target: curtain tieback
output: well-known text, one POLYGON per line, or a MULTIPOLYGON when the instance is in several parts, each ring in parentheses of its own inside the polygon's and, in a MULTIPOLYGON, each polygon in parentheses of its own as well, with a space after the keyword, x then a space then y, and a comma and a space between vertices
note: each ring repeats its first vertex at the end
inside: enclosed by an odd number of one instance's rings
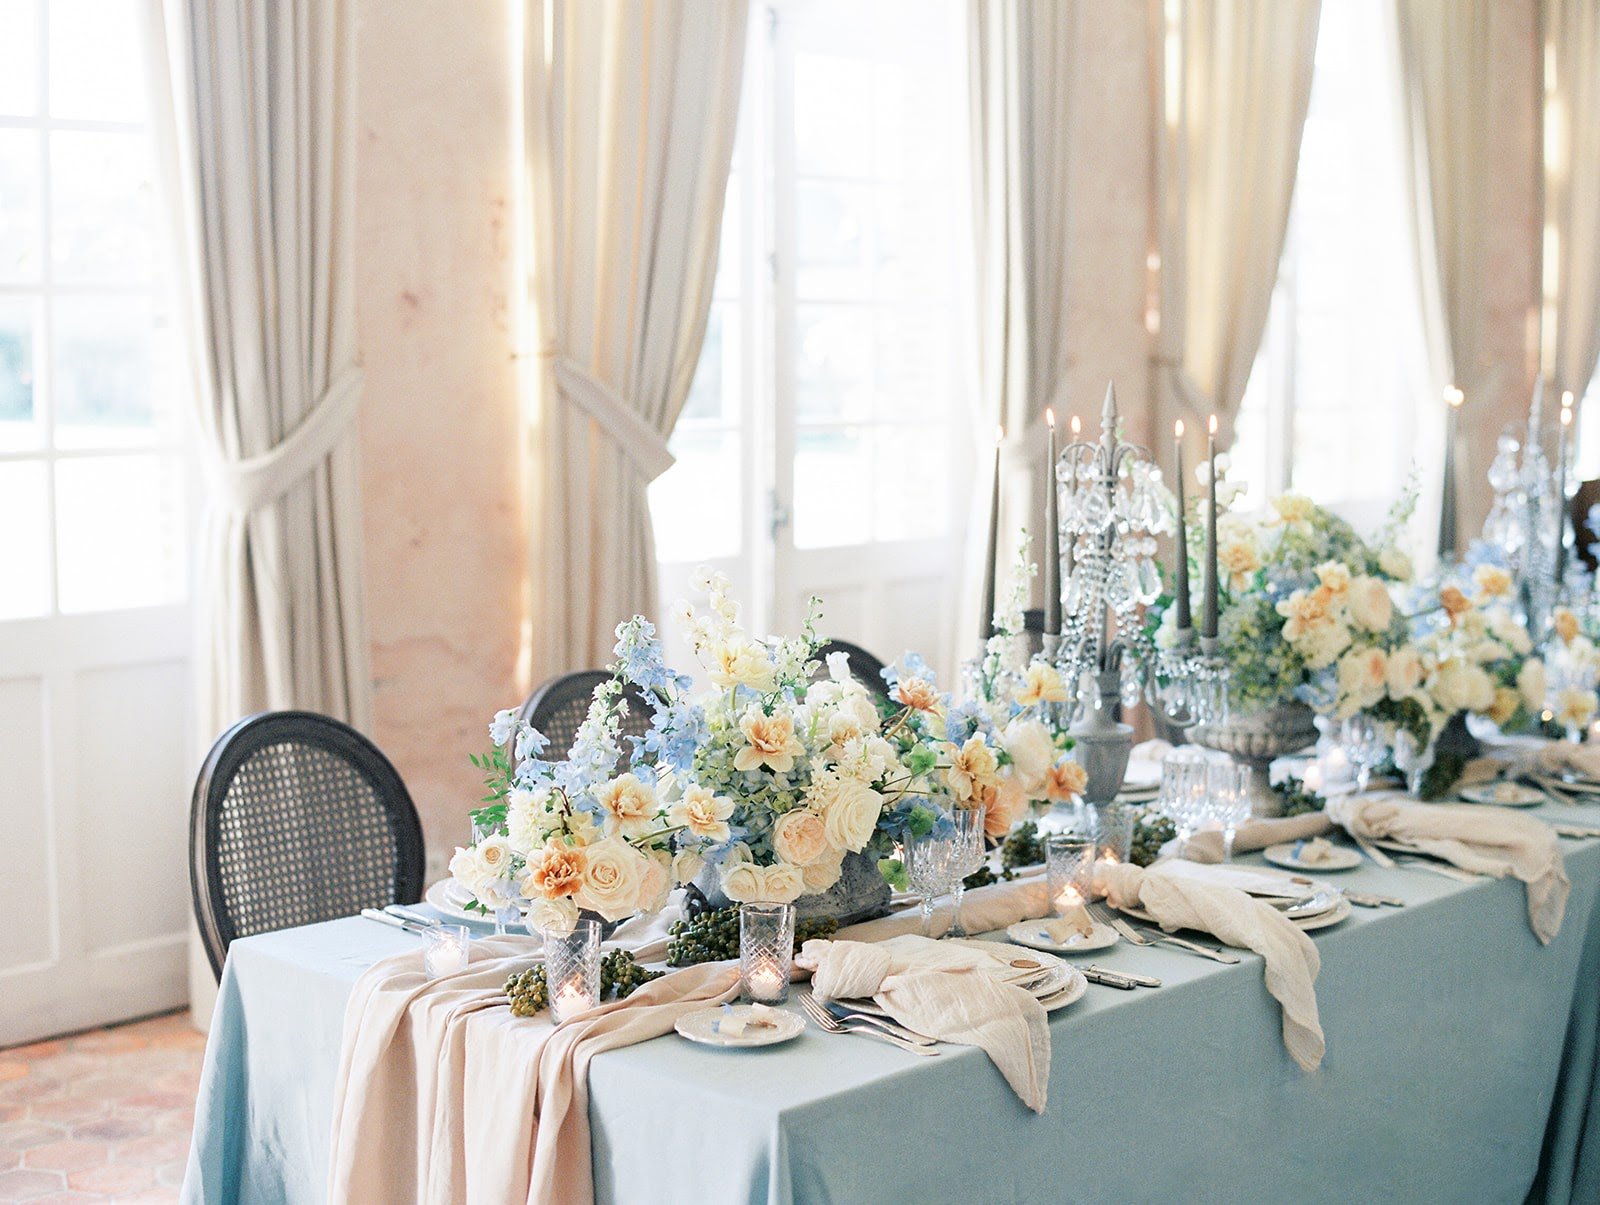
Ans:
POLYGON ((358 407, 363 377, 360 369, 352 365, 339 375, 308 413, 285 438, 267 452, 243 459, 208 458, 205 468, 212 501, 239 515, 247 515, 268 506, 323 463, 348 430, 358 407))
POLYGON ((668 449, 665 438, 616 392, 568 357, 547 353, 545 357, 552 361, 556 384, 561 395, 581 408, 597 423, 632 462, 647 483, 658 477, 675 463, 675 458, 668 449))

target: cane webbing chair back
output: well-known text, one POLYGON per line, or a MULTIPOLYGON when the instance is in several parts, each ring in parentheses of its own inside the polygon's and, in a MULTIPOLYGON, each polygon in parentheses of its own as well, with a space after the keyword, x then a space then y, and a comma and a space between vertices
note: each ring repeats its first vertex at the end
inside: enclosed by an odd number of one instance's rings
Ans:
MULTIPOLYGON (((608 671, 586 670, 558 676, 547 681, 534 691, 524 703, 519 714, 519 721, 532 725, 550 740, 543 757, 563 760, 571 747, 577 732, 588 712, 595 688, 613 677, 608 671)), ((642 693, 629 683, 623 686, 623 698, 628 702, 628 714, 622 718, 621 729, 623 736, 642 737, 652 724, 653 707, 642 693)), ((624 753, 632 751, 624 744, 624 753)))
POLYGON ((829 654, 840 652, 845 654, 846 662, 852 676, 881 700, 889 700, 888 687, 881 676, 886 664, 862 647, 843 640, 828 640, 818 648, 817 657, 825 663, 818 671, 818 678, 826 677, 825 659, 829 654))
POLYGON ((313 712, 267 712, 241 720, 215 743, 200 771, 191 804, 190 871, 195 914, 213 971, 220 975, 227 948, 235 938, 356 914, 364 908, 419 900, 425 873, 424 841, 417 812, 397 772, 375 745, 348 725, 313 712))

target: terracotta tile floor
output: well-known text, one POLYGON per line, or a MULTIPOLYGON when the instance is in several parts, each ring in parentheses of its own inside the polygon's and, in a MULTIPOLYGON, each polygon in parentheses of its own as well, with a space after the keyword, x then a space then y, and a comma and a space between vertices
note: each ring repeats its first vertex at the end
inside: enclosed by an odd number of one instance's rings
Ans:
POLYGON ((185 1166, 205 1038, 190 1027, 187 1011, 118 1026, 0 1051, 0 1202, 175 1201, 185 1166))

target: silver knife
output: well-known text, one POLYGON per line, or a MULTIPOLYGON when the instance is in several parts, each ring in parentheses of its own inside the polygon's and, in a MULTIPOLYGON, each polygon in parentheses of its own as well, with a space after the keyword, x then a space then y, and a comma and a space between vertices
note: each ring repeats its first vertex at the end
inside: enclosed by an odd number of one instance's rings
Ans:
POLYGON ((429 927, 391 915, 386 912, 371 908, 366 908, 361 911, 360 915, 364 918, 407 931, 416 935, 423 935, 429 927))
POLYGON ((1101 970, 1091 966, 1082 968, 1082 973, 1088 982, 1128 991, 1136 990, 1136 984, 1129 977, 1113 972, 1101 970))
POLYGON ((1128 971, 1116 972, 1090 964, 1082 969, 1087 977, 1091 972, 1104 976, 1113 976, 1137 986, 1156 988, 1162 986, 1162 981, 1158 978, 1128 971))
POLYGON ((1203 957, 1225 964, 1236 964, 1240 962, 1239 957, 1219 949, 1209 947, 1158 930, 1146 929, 1141 931, 1149 940, 1162 942, 1182 948, 1203 957))
POLYGON ((400 904, 391 904, 384 907, 383 911, 394 917, 420 925, 430 927, 438 923, 436 919, 410 910, 400 904))

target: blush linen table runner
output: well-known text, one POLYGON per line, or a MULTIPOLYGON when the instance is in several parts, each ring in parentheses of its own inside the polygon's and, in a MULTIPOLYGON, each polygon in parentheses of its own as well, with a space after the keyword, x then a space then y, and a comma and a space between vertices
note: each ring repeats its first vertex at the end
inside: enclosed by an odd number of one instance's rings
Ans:
POLYGON ((501 989, 508 975, 528 965, 530 942, 519 938, 489 938, 473 943, 465 971, 430 982, 423 973, 421 950, 384 959, 361 976, 349 1001, 335 1099, 328 1191, 330 1201, 380 1205, 409 1200, 435 1202, 587 1202, 593 1200, 586 1072, 593 1055, 667 1034, 683 1014, 732 998, 737 992, 737 969, 724 962, 681 969, 555 1028, 547 1017, 514 1019, 501 989))

